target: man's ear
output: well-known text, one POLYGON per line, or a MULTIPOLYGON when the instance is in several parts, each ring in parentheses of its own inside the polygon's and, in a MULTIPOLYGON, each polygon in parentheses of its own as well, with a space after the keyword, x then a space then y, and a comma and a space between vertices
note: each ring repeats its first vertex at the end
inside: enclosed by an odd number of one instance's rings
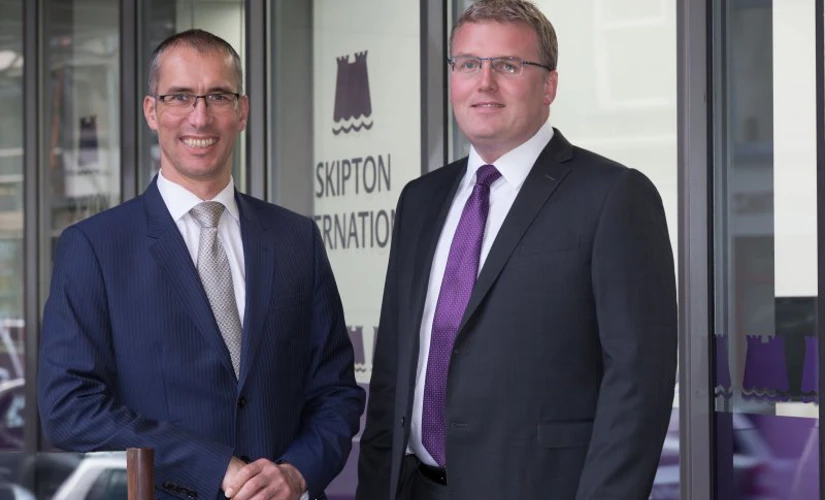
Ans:
POLYGON ((143 104, 143 110, 145 119, 150 129, 156 132, 158 127, 157 122, 157 115, 156 111, 157 98, 148 95, 144 97, 143 104))
POLYGON ((239 100, 240 112, 240 116, 238 126, 238 132, 243 131, 246 127, 248 118, 249 110, 249 100, 247 95, 242 95, 239 100))
POLYGON ((544 98, 543 103, 548 106, 552 104, 555 99, 558 85, 558 72, 555 70, 549 71, 545 79, 545 85, 544 98))

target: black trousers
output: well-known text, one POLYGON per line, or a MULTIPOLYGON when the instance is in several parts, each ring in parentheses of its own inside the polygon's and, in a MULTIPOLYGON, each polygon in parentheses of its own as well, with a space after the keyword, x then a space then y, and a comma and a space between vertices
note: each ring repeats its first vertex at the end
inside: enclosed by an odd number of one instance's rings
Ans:
POLYGON ((419 469, 420 461, 414 456, 410 455, 405 457, 403 465, 402 482, 400 489, 401 493, 398 499, 409 500, 450 500, 449 490, 447 486, 438 483, 424 476, 419 469))

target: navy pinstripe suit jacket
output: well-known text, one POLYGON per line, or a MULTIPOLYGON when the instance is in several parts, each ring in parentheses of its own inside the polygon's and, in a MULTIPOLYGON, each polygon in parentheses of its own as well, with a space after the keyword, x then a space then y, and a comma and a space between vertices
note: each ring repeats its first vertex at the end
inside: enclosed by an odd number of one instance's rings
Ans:
POLYGON ((289 461, 303 473, 313 497, 323 496, 323 490, 345 464, 364 404, 364 394, 354 380, 352 347, 347 334, 339 295, 318 230, 311 220, 243 194, 237 194, 245 258, 246 302, 241 371, 238 381, 188 250, 153 181, 143 195, 64 230, 57 246, 50 295, 45 308, 39 357, 38 402, 45 437, 61 449, 84 451, 150 447, 155 449, 155 480, 158 497, 224 498, 219 488, 231 456, 289 461))

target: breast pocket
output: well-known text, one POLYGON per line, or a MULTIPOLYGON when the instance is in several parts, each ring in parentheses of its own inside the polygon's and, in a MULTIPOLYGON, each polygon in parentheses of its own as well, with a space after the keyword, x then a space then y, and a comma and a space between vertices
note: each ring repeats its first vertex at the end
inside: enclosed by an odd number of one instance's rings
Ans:
POLYGON ((580 245, 580 235, 570 232, 565 231, 557 235, 539 236, 526 239, 520 244, 515 253, 514 257, 518 258, 536 256, 558 252, 573 251, 578 249, 580 245))
POLYGON ((583 251, 580 235, 568 232, 562 232, 548 236, 528 234, 515 250, 508 261, 508 265, 516 272, 528 272, 534 274, 535 278, 545 283, 552 282, 567 286, 567 282, 570 276, 575 276, 582 270, 582 266, 588 257, 583 251))

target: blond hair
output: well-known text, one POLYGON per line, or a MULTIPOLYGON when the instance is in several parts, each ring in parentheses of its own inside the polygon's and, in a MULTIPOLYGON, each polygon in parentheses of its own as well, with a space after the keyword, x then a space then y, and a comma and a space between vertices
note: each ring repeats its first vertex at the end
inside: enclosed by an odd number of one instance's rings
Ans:
POLYGON ((552 70, 556 70, 558 58, 558 43, 555 31, 551 23, 535 4, 527 0, 478 0, 461 14, 451 33, 450 44, 452 46, 456 31, 463 25, 469 23, 478 23, 491 21, 505 23, 522 23, 532 28, 538 37, 541 62, 552 70))

